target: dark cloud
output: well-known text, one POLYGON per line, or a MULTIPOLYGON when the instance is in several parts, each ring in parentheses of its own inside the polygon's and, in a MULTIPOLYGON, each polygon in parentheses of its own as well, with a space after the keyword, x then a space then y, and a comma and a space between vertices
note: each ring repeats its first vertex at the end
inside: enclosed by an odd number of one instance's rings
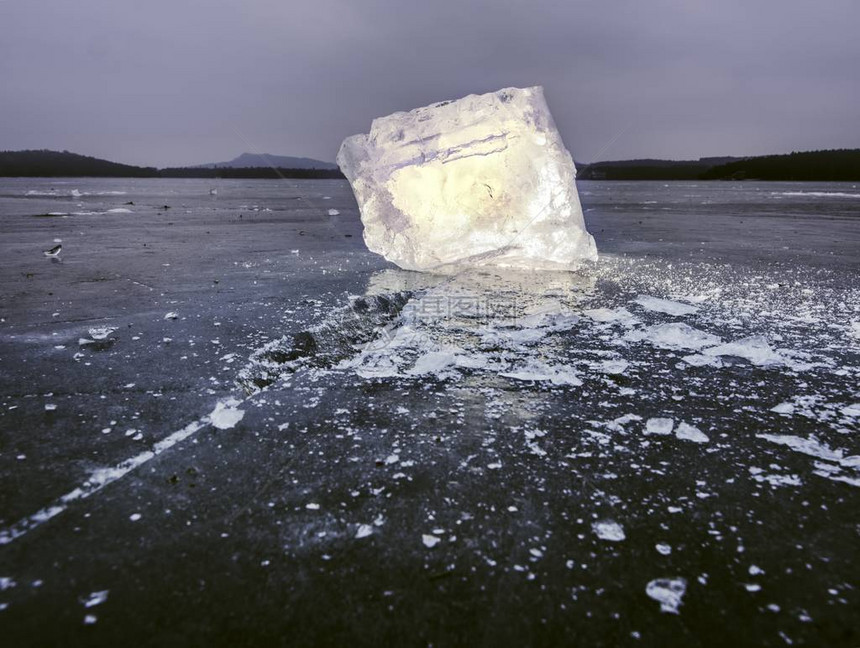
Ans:
POLYGON ((17 2, 0 0, 0 148, 62 148, 132 163, 163 165, 221 160, 248 149, 333 159, 344 136, 366 130, 374 117, 440 100, 512 85, 543 84, 558 125, 576 159, 752 154, 818 148, 859 147, 860 61, 860 4, 853 0, 774 0, 706 2, 697 0, 608 0, 604 2, 487 0, 243 0, 152 0, 137 4, 113 0, 40 0, 17 2))

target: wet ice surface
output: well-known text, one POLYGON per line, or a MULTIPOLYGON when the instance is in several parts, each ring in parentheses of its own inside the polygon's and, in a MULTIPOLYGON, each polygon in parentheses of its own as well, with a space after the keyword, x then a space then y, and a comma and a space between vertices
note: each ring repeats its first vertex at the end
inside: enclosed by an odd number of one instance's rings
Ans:
MULTIPOLYGON (((790 193, 852 193, 850 186, 582 183, 583 206, 604 256, 580 274, 471 272, 437 278, 392 269, 361 250, 347 189, 334 183, 288 186, 279 197, 267 182, 268 202, 244 195, 225 207, 226 182, 217 200, 188 207, 187 220, 213 214, 171 254, 165 242, 149 268, 127 277, 146 309, 110 297, 78 306, 20 294, 14 298, 43 313, 44 324, 29 326, 19 310, 4 310, 2 408, 3 530, 38 511, 44 516, 3 548, 3 614, 31 632, 46 609, 65 623, 123 638, 131 627, 153 627, 134 616, 130 602, 158 612, 161 632, 190 614, 207 617, 205 636, 217 637, 227 612, 249 615, 242 632, 263 638, 273 626, 316 643, 360 634, 369 642, 421 640, 445 645, 467 632, 486 641, 717 645, 717 637, 764 645, 856 643, 855 629, 860 396, 858 207, 790 193), (199 247, 208 229, 233 242, 211 255, 199 247), (81 600, 109 589, 110 597, 87 622, 81 600), (70 390, 51 376, 62 372, 95 388, 70 390), (304 194, 303 219, 286 204, 304 194), (359 620, 344 596, 365 602, 359 620), (88 321, 103 305, 114 320, 88 321), (165 595, 163 562, 174 564, 165 595), (266 220, 238 225, 237 213, 266 220), (20 389, 27 374, 43 384, 20 389), (7 486, 24 479, 27 493, 7 486), (345 629, 332 630, 332 614, 345 629)), ((36 259, 69 274, 83 266, 67 248, 62 264, 36 259)), ((70 215, 58 231, 66 246, 82 223, 70 215)), ((160 215, 150 227, 168 229, 160 215)), ((8 282, 5 295, 24 289, 8 282)))

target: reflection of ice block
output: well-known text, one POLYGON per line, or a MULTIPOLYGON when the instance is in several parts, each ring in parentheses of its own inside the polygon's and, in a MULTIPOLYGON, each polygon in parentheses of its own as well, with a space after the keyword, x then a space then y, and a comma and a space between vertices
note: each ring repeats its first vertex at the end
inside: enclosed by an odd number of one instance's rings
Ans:
POLYGON ((367 247, 405 269, 449 272, 463 266, 486 265, 568 270, 597 255, 593 239, 586 230, 575 184, 575 166, 556 128, 540 87, 522 89, 510 88, 487 94, 470 96, 374 120, 369 134, 354 135, 343 142, 336 161, 351 183, 360 208, 367 247))

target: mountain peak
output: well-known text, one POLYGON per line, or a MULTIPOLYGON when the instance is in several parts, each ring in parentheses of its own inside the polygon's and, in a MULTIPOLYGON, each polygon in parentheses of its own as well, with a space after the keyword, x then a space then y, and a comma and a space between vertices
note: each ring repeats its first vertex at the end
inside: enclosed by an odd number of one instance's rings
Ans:
POLYGON ((338 169, 336 164, 311 158, 277 155, 266 153, 255 153, 245 152, 230 161, 194 165, 198 168, 238 168, 267 167, 301 169, 338 169))

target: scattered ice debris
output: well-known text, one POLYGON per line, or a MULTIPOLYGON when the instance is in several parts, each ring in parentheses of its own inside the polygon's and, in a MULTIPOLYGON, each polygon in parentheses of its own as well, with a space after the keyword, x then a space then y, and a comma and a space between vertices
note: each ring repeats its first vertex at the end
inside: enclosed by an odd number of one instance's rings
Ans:
POLYGON ((697 443, 709 443, 709 438, 697 428, 684 422, 680 422, 675 432, 675 435, 678 439, 691 441, 697 443))
POLYGON ((667 323, 649 326, 644 329, 630 330, 623 338, 627 341, 646 341, 658 347, 673 350, 689 349, 696 350, 719 344, 722 340, 717 336, 700 330, 683 323, 667 323))
POLYGON ((774 443, 787 446, 793 450, 816 458, 823 459, 828 461, 841 462, 843 458, 843 452, 840 450, 833 450, 825 444, 812 437, 808 439, 791 435, 758 434, 756 436, 774 443))
POLYGON ((358 528, 356 533, 355 538, 358 539, 364 538, 370 536, 374 530, 372 525, 366 524, 361 524, 358 528))
POLYGON ((134 513, 129 516, 129 520, 133 522, 140 521, 138 520, 142 519, 142 515, 139 513, 134 513))
POLYGON ((245 414, 244 410, 236 409, 242 402, 235 398, 231 397, 228 399, 218 402, 209 416, 210 421, 214 427, 224 430, 232 428, 241 421, 245 414))
POLYGON ((89 608, 94 607, 103 603, 108 599, 109 590, 103 590, 91 593, 88 597, 82 599, 82 603, 85 608, 89 608))
POLYGON ((661 418, 649 418, 645 424, 645 433, 648 434, 667 435, 671 434, 674 427, 674 420, 671 418, 661 418))
POLYGON ((678 614, 678 608, 682 603, 682 599, 686 591, 687 583, 686 579, 682 578, 662 578, 650 581, 646 587, 646 594, 651 598, 660 603, 660 609, 662 612, 678 614))
POLYGON ((751 476, 756 482, 769 484, 773 487, 786 486, 801 486, 803 482, 797 474, 779 474, 781 473, 766 474, 762 468, 751 466, 749 470, 751 476))
POLYGON ((665 556, 671 554, 672 550, 671 546, 665 543, 658 543, 655 547, 658 553, 665 556))
POLYGON ((164 317, 165 320, 175 320, 179 318, 178 313, 172 311, 167 313, 166 313, 164 317))
POLYGON ((776 413, 783 415, 789 416, 793 414, 795 409, 793 404, 788 402, 783 402, 771 408, 770 411, 776 413))
POLYGON ((431 548, 437 545, 441 540, 437 537, 433 535, 422 534, 422 542, 427 548, 431 548))
POLYGON ((208 417, 190 423, 181 429, 172 433, 162 440, 154 444, 151 449, 130 458, 112 467, 98 468, 92 471, 84 483, 56 499, 53 503, 7 527, 0 529, 0 546, 8 544, 21 537, 65 511, 72 502, 92 495, 194 434, 206 425, 208 417))
POLYGON ((622 526, 618 523, 612 520, 603 520, 592 523, 592 530, 599 539, 616 542, 624 540, 626 537, 622 526))
POLYGON ((678 302, 654 297, 647 295, 640 295, 633 301, 647 310, 664 313, 669 315, 678 316, 690 315, 698 311, 697 307, 678 302))
POLYGON ((743 358, 758 366, 764 366, 784 364, 787 359, 774 351, 763 336, 752 336, 735 341, 706 349, 701 353, 711 356, 733 356, 743 358))
POLYGON ((14 588, 17 584, 15 580, 11 577, 0 577, 0 591, 5 591, 5 590, 14 588))
POLYGON ((756 565, 752 564, 748 569, 748 571, 749 575, 753 576, 760 575, 765 573, 763 569, 762 569, 756 565))

